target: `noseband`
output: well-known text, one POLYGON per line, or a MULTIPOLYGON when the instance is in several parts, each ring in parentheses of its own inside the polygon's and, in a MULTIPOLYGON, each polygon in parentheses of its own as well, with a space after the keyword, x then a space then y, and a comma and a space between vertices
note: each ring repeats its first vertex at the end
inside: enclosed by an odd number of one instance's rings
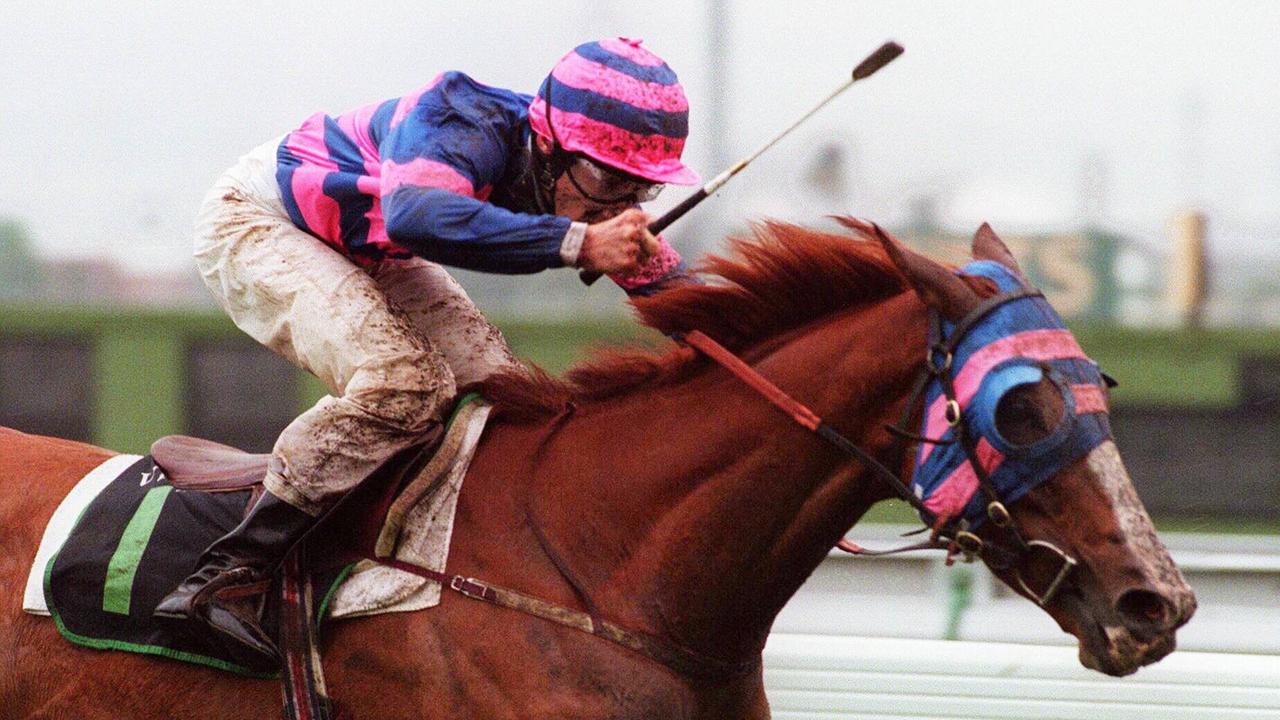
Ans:
POLYGON ((1029 298, 1044 298, 1039 290, 1023 287, 987 298, 970 312, 944 337, 942 319, 936 310, 930 310, 929 334, 925 361, 899 424, 886 426, 898 441, 897 450, 907 441, 939 445, 958 443, 986 501, 986 518, 1003 531, 1004 542, 985 542, 973 531, 977 526, 961 514, 949 516, 935 512, 898 475, 799 402, 782 391, 731 352, 700 331, 673 334, 672 338, 701 352, 730 371, 802 425, 869 469, 921 515, 930 534, 926 541, 887 551, 871 551, 843 539, 837 546, 853 554, 871 556, 927 549, 945 549, 949 564, 957 554, 969 562, 981 556, 995 570, 1011 570, 1022 591, 1041 606, 1049 604, 1079 561, 1054 543, 1040 539, 1026 540, 1018 530, 978 452, 978 435, 966 420, 956 390, 955 365, 956 351, 968 334, 994 311, 1014 301, 1029 298), (945 402, 944 416, 954 439, 932 438, 906 430, 919 401, 933 381, 939 382, 945 402), (1045 589, 1037 593, 1022 572, 1033 553, 1048 553, 1058 565, 1045 589))

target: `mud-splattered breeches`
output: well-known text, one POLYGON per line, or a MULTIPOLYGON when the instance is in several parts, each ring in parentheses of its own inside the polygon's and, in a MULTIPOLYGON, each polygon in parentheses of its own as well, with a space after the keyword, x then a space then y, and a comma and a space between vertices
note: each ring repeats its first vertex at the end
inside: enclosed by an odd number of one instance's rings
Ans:
POLYGON ((371 272, 357 266, 329 246, 293 225, 282 205, 275 182, 275 141, 253 150, 222 176, 205 198, 196 221, 195 257, 199 272, 221 306, 241 330, 323 381, 331 392, 285 428, 273 448, 286 470, 267 476, 267 489, 310 514, 320 513, 392 455, 412 444, 439 423, 459 388, 516 363, 500 333, 480 313, 457 282, 440 266, 420 259, 386 261, 371 272))

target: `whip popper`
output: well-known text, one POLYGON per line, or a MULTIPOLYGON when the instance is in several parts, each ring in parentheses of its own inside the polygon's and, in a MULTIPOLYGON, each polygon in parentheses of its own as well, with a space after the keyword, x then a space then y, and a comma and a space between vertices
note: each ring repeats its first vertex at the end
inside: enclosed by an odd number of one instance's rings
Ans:
MULTIPOLYGON (((797 120, 746 158, 740 160, 705 184, 698 190, 649 225, 647 229, 650 234, 657 235, 716 191, 752 162, 855 83, 872 75, 904 52, 904 47, 893 41, 887 41, 853 69, 850 79, 844 82, 797 120)), ((580 272, 580 279, 589 286, 601 277, 601 273, 585 270, 580 272)))

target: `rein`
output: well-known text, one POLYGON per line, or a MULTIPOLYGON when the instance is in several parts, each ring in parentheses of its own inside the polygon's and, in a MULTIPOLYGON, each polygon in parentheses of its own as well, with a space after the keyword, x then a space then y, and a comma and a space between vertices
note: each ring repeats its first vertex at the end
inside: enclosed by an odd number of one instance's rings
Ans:
POLYGON ((749 386, 792 417, 795 421, 858 460, 891 486, 900 496, 918 510, 924 513, 930 513, 921 500, 915 496, 895 473, 840 433, 807 407, 787 394, 724 347, 700 331, 695 330, 688 333, 677 333, 672 335, 673 340, 694 348, 724 367, 749 386))
POLYGON ((648 657, 683 676, 706 681, 722 681, 743 676, 757 669, 759 660, 735 662, 709 656, 651 634, 627 629, 592 614, 530 596, 514 590, 473 578, 441 572, 392 558, 371 558, 377 562, 434 581, 466 597, 517 611, 602 638, 648 657))

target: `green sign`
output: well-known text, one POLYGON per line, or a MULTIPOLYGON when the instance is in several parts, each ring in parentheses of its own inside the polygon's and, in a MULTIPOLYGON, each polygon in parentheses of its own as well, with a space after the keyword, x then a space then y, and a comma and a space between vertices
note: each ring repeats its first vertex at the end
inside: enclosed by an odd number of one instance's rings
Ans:
MULTIPOLYGON (((1074 320, 1115 320, 1119 294, 1115 270, 1120 240, 1115 236, 1100 232, 1087 232, 1046 235, 1001 235, 1002 239, 1012 252, 1031 282, 1044 291, 1049 300, 1064 318, 1074 320)), ((956 265, 961 265, 969 261, 971 238, 954 235, 935 235, 911 236, 911 245, 932 257, 956 265)))

